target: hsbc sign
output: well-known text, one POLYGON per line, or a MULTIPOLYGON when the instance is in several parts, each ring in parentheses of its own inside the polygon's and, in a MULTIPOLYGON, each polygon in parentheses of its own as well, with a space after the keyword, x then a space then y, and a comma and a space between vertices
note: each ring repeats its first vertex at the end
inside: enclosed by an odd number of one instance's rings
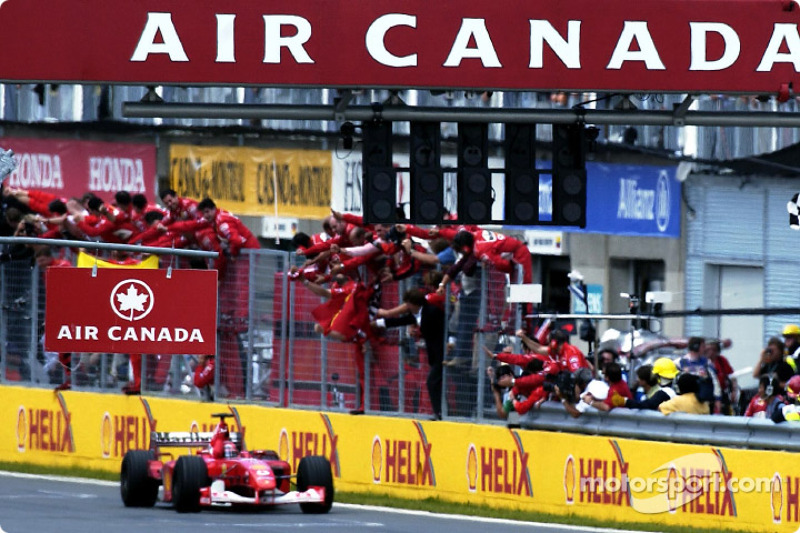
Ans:
POLYGON ((51 268, 46 273, 45 346, 47 350, 61 352, 143 353, 166 354, 214 354, 216 349, 217 281, 216 271, 174 270, 168 279, 165 270, 133 270, 99 269, 93 277, 91 269, 77 268, 51 268))
POLYGON ((332 2, 319 0, 254 2, 250 0, 170 1, 39 0, 35 3, 11 0, 0 4, 0 15, 15 22, 0 35, 0 44, 14 52, 0 56, 1 79, 12 81, 38 80, 131 83, 429 88, 775 93, 800 80, 800 7, 795 2, 755 0, 605 0, 575 0, 568 3, 539 0, 521 2, 517 0, 442 2, 414 0, 332 2))

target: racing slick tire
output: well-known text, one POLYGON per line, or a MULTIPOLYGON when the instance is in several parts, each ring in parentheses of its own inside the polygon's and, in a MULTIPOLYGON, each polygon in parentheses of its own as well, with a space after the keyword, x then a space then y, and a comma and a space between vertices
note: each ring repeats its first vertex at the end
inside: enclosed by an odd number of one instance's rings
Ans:
POLYGON ((325 491, 325 498, 323 502, 319 503, 299 503, 303 513, 312 514, 319 514, 328 513, 332 507, 334 496, 334 491, 332 471, 330 462, 324 456, 306 456, 300 460, 297 473, 297 490, 301 492, 305 491, 312 486, 316 486, 323 487, 325 491))
POLYGON ((201 508, 200 503, 200 489, 209 485, 209 481, 207 467, 203 458, 196 456, 180 456, 176 463, 173 476, 173 488, 172 497, 175 509, 178 513, 199 512, 201 508))
POLYGON ((122 500, 126 507, 151 507, 155 505, 158 495, 159 481, 149 476, 148 462, 155 459, 154 452, 147 450, 131 450, 126 453, 122 461, 120 479, 120 488, 122 500))

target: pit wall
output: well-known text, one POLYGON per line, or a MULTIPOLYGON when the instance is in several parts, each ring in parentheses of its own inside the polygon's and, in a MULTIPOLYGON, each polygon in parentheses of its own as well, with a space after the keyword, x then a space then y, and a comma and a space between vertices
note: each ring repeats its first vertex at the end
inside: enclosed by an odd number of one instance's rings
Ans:
MULTIPOLYGON (((295 467, 304 455, 324 455, 331 460, 337 488, 347 492, 382 493, 413 500, 435 497, 450 501, 541 512, 567 517, 580 516, 622 523, 636 522, 757 531, 796 531, 800 523, 800 461, 786 452, 744 450, 515 429, 497 426, 280 409, 251 405, 222 405, 161 398, 116 396, 82 392, 56 393, 38 389, 0 386, 0 420, 6 429, 0 433, 0 461, 62 467, 79 466, 117 473, 126 450, 148 448, 150 431, 207 431, 213 429, 212 413, 223 411, 236 415, 231 428, 245 426, 248 449, 274 449, 295 467)), ((190 453, 186 450, 172 449, 175 454, 190 453)))

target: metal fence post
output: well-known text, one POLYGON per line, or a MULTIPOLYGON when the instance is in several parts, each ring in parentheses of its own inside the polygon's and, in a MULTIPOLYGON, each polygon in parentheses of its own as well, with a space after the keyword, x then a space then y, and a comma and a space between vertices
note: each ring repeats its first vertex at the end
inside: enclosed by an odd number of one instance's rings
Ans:
POLYGON ((255 312, 255 301, 254 288, 256 285, 256 265, 257 257, 253 252, 255 250, 243 250, 248 260, 248 300, 247 304, 248 308, 247 321, 247 350, 245 359, 246 363, 245 376, 246 381, 245 386, 245 398, 252 401, 253 393, 253 373, 254 357, 256 353, 254 347, 255 341, 254 334, 255 324, 254 320, 255 312))
POLYGON ((8 306, 6 301, 7 295, 6 287, 8 286, 6 278, 9 274, 8 269, 5 264, 0 264, 0 309, 2 312, 2 316, 0 316, 0 382, 5 381, 6 375, 7 354, 6 347, 8 343, 8 306))
POLYGON ((320 380, 321 402, 322 408, 337 407, 337 399, 333 397, 333 401, 329 404, 328 400, 330 391, 330 384, 328 381, 328 358, 326 337, 323 337, 321 343, 320 366, 320 380))
POLYGON ((487 300, 489 296, 488 277, 488 265, 483 265, 481 269, 481 296, 478 320, 478 333, 476 341, 473 345, 473 355, 477 349, 478 361, 477 376, 476 413, 477 419, 481 421, 484 419, 484 402, 485 366, 486 368, 485 354, 483 349, 487 314, 487 300))
POLYGON ((34 263, 31 273, 31 283, 30 314, 31 318, 30 331, 30 340, 28 354, 28 363, 31 371, 30 378, 32 383, 38 381, 39 369, 37 358, 39 344, 38 340, 39 336, 38 334, 39 316, 38 312, 39 306, 39 295, 40 285, 39 281, 40 277, 40 272, 38 266, 34 263))
POLYGON ((288 328, 287 349, 281 352, 280 369, 280 385, 281 405, 288 406, 292 405, 293 395, 293 374, 290 362, 290 354, 294 353, 294 342, 296 334, 295 311, 296 284, 288 284, 288 279, 285 275, 282 282, 284 295, 289 294, 289 298, 284 300, 282 306, 282 310, 289 312, 284 315, 289 319, 282 321, 282 334, 286 335, 288 321, 288 328))
MULTIPOLYGON (((217 332, 215 336, 215 357, 214 380, 214 396, 213 401, 218 402, 220 397, 221 377, 221 368, 220 345, 220 327, 219 329, 221 315, 219 305, 217 306, 217 332)), ((217 301, 219 301, 219 289, 216 291, 218 292, 217 301)))
POLYGON ((449 386, 448 379, 448 367, 445 363, 448 359, 448 348, 450 335, 451 333, 449 329, 452 316, 452 312, 450 288, 449 285, 445 287, 445 326, 446 331, 444 337, 444 345, 443 349, 444 359, 442 366, 442 387, 441 404, 440 406, 443 420, 448 416, 448 390, 449 386))
MULTIPOLYGON (((293 299, 293 287, 290 288, 287 276, 283 275, 281 281, 281 296, 280 309, 281 315, 279 318, 281 322, 280 331, 280 343, 278 367, 279 374, 278 379, 278 391, 279 397, 277 400, 278 405, 283 405, 283 401, 285 389, 284 379, 286 366, 285 361, 288 356, 291 340, 291 336, 294 332, 293 325, 295 321, 291 319, 293 310, 290 306, 293 299)), ((288 266, 293 262, 293 254, 288 254, 284 256, 285 266, 284 270, 288 270, 288 266)), ((276 357, 274 347, 272 357, 276 357)), ((273 346, 276 344, 273 339, 273 346)), ((273 323, 273 333, 275 328, 273 323)))
MULTIPOLYGON (((363 396, 363 405, 355 407, 357 409, 361 408, 364 412, 368 412, 371 408, 371 382, 370 378, 371 370, 371 363, 372 347, 371 344, 369 348, 363 352, 364 364, 363 393, 359 395, 363 396)), ((357 395, 363 391, 359 391, 361 380, 357 379, 357 395)))

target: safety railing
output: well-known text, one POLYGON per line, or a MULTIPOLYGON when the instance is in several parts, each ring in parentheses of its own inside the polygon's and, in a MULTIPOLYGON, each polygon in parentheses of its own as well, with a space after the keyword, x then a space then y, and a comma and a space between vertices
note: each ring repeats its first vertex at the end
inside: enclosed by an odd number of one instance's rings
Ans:
POLYGON ((776 424, 770 420, 756 418, 698 415, 675 413, 666 416, 657 411, 617 409, 607 413, 595 412, 586 412, 579 418, 572 418, 559 403, 549 402, 519 418, 519 424, 522 428, 620 437, 625 438, 655 440, 695 444, 720 445, 746 448, 800 451, 800 432, 795 424, 789 423, 776 424))

